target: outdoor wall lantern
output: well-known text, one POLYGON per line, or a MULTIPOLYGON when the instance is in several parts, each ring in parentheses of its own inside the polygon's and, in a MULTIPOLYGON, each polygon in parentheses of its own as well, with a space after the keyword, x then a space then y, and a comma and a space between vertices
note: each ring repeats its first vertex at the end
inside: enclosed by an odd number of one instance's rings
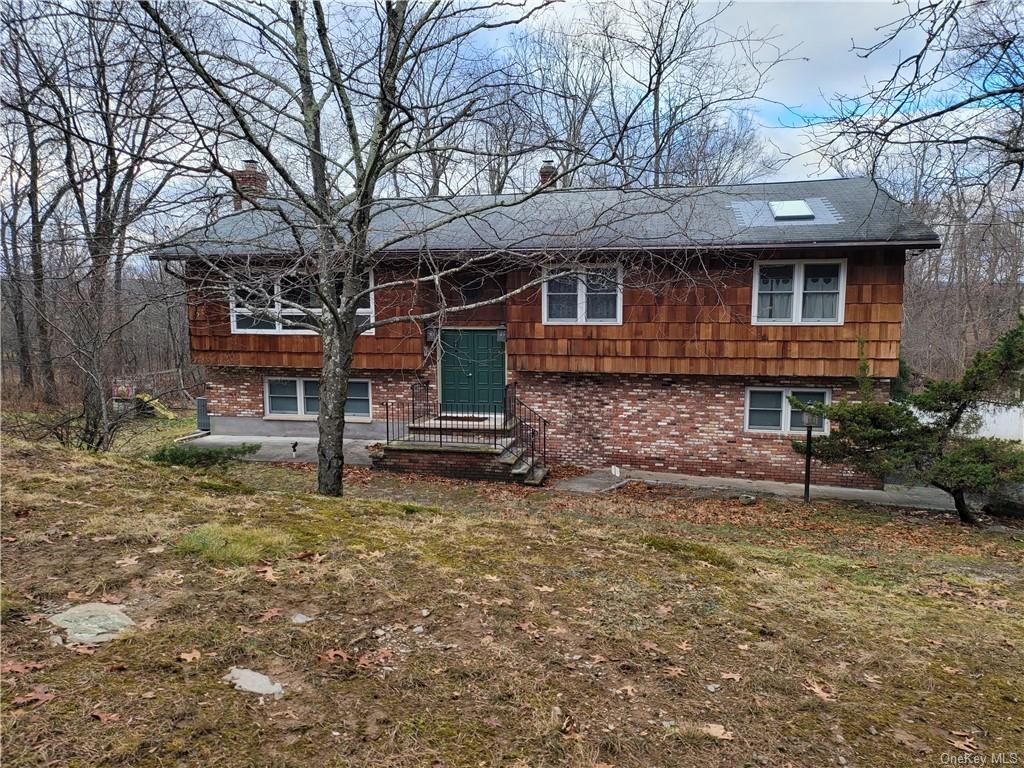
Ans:
POLYGON ((437 329, 436 325, 431 324, 424 327, 424 335, 425 341, 428 345, 432 345, 437 339, 437 329))
POLYGON ((499 343, 505 343, 507 339, 507 326, 502 325, 497 328, 496 333, 496 338, 499 343))

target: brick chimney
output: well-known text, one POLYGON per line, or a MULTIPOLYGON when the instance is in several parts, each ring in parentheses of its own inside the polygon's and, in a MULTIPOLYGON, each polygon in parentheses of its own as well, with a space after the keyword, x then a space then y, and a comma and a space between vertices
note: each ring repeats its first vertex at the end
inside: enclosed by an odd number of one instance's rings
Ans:
POLYGON ((257 160, 244 160, 244 168, 230 172, 237 190, 234 196, 234 210, 241 210, 244 200, 243 193, 253 198, 266 194, 268 183, 268 176, 259 167, 257 160))
POLYGON ((552 160, 545 159, 539 169, 539 186, 543 187, 552 184, 557 174, 557 170, 552 160))

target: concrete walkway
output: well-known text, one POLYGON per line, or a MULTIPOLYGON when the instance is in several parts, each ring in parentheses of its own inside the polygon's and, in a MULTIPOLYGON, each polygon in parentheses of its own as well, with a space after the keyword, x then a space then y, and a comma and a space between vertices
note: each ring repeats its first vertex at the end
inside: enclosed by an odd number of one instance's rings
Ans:
MULTIPOLYGON (((609 491, 632 480, 641 481, 648 484, 688 487, 738 494, 803 497, 803 484, 688 475, 675 473, 623 469, 618 477, 606 470, 598 470, 582 476, 560 480, 551 485, 556 490, 583 493, 597 493, 609 491)), ((945 511, 954 510, 951 497, 935 488, 894 485, 886 485, 884 490, 871 490, 818 485, 811 485, 811 498, 854 501, 881 505, 945 511)))
MULTIPOLYGON (((253 443, 261 445, 259 451, 243 458, 247 460, 266 462, 279 462, 316 463, 318 438, 312 437, 276 437, 220 435, 209 435, 189 441, 185 444, 209 447, 222 447, 235 446, 245 443, 253 443)), ((370 466, 368 447, 382 441, 375 439, 344 439, 343 444, 344 459, 346 464, 353 465, 370 466)))
MULTIPOLYGON (((675 473, 643 471, 623 468, 618 476, 606 470, 597 470, 581 476, 562 479, 550 485, 553 490, 581 493, 605 493, 634 479, 652 485, 671 485, 735 494, 765 495, 803 497, 803 484, 688 475, 675 473)), ((846 500, 883 505, 945 511, 952 511, 954 507, 948 495, 934 488, 887 485, 884 490, 870 490, 814 485, 811 490, 812 498, 846 500)), ((245 458, 252 461, 278 462, 317 463, 317 437, 284 437, 209 435, 188 441, 188 444, 210 447, 236 446, 243 443, 256 443, 261 446, 259 451, 245 458)), ((379 439, 345 438, 344 443, 345 464, 370 466, 369 447, 383 441, 379 439)))

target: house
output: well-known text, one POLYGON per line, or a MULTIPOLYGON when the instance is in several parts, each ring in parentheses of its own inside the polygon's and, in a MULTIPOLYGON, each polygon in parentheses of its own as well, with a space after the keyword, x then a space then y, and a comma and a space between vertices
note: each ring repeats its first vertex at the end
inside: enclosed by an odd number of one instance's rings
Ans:
MULTIPOLYGON (((939 238, 866 178, 846 178, 691 189, 547 189, 523 202, 497 196, 498 208, 437 227, 426 226, 438 218, 482 203, 474 197, 397 201, 376 219, 381 238, 406 233, 407 239, 386 250, 371 279, 384 287, 421 272, 427 256, 438 264, 474 254, 515 252, 519 259, 503 269, 482 267, 435 291, 429 284, 380 288, 359 309, 365 318, 403 317, 441 306, 454 291, 463 303, 481 303, 474 311, 446 314, 438 323, 398 322, 377 327, 357 339, 347 407, 348 434, 381 439, 378 466, 468 476, 543 479, 542 464, 562 463, 587 467, 621 466, 695 474, 800 481, 804 464, 790 444, 803 430, 802 415, 789 401, 820 402, 859 397, 855 377, 863 354, 878 398, 887 398, 889 379, 898 374, 905 256, 909 249, 937 248, 939 238), (570 260, 574 271, 540 282, 558 259, 570 260)), ((192 298, 189 313, 192 359, 206 368, 208 406, 213 434, 315 436, 322 348, 317 333, 289 327, 286 308, 270 318, 246 307, 244 286, 212 292, 201 288, 209 260, 254 259, 295 248, 294 227, 283 227, 278 215, 239 204, 188 247, 168 250, 160 258, 182 260, 192 298)), ((841 467, 816 467, 815 482, 873 488, 881 481, 841 467)), ((254 193, 265 187, 265 177, 252 166, 240 176, 254 193)))

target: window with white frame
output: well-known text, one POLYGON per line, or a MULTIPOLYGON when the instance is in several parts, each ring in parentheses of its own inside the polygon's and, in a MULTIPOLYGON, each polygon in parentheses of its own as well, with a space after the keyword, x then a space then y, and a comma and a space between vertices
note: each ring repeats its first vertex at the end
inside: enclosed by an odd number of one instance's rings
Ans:
POLYGON ((233 333, 315 333, 312 329, 299 327, 294 323, 316 323, 315 317, 320 311, 318 299, 310 279, 291 276, 284 276, 255 287, 237 284, 231 287, 231 324, 233 333))
POLYGON ((543 321, 547 324, 616 324, 621 322, 622 312, 621 268, 616 265, 589 265, 575 268, 572 272, 549 279, 543 285, 543 321))
MULTIPOLYGON (((319 298, 310 277, 285 276, 266 283, 258 289, 239 284, 233 285, 230 292, 231 329, 233 333, 306 334, 317 332, 295 325, 300 322, 315 325, 321 310, 319 298)), ((357 328, 363 333, 372 335, 374 330, 365 328, 373 321, 374 313, 373 293, 369 290, 359 297, 356 312, 357 328)), ((373 273, 371 269, 368 290, 373 288, 373 273)))
POLYGON ((842 260, 831 261, 757 262, 754 269, 752 320, 754 324, 842 324, 845 300, 845 280, 846 262, 842 260))
MULTIPOLYGON (((810 405, 830 404, 830 394, 829 390, 768 388, 751 388, 747 390, 745 413, 745 429, 749 431, 786 432, 803 432, 806 428, 803 420, 805 412, 799 408, 793 407, 790 401, 791 396, 799 402, 810 405)), ((819 416, 813 416, 812 429, 816 432, 826 432, 828 425, 826 420, 819 416)))
MULTIPOLYGON (((284 378, 273 377, 265 379, 265 400, 267 416, 316 418, 320 409, 320 383, 318 379, 284 378)), ((345 412, 346 420, 363 421, 371 421, 371 385, 369 380, 349 380, 345 412)))

